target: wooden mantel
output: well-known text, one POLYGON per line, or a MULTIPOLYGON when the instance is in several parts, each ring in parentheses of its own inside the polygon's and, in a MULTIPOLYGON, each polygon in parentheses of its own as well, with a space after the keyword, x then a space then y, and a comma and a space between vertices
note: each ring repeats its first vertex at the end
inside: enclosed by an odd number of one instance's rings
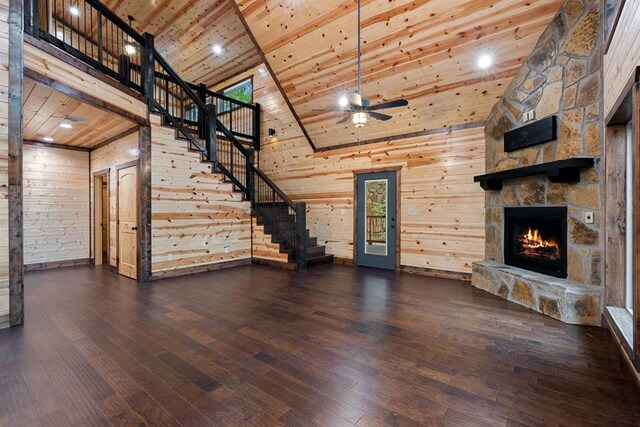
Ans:
POLYGON ((480 182, 481 187, 486 191, 493 190, 502 190, 504 180, 523 178, 531 176, 546 175, 551 182, 558 183, 575 183, 580 181, 580 169, 590 168, 594 166, 594 158, 588 157, 577 157, 573 158, 518 168, 476 176, 474 178, 474 182, 480 182))

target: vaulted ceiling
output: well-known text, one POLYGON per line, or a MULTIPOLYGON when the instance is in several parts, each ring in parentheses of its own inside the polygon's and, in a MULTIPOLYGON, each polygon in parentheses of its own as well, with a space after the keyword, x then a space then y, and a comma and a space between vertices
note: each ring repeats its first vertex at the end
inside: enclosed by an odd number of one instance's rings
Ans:
POLYGON ((332 113, 316 113, 311 109, 336 107, 340 93, 356 90, 356 0, 235 0, 275 75, 313 142, 318 148, 428 130, 448 126, 484 121, 512 78, 560 7, 564 0, 362 0, 363 78, 363 94, 373 104, 401 97, 409 99, 410 106, 389 111, 395 117, 387 122, 370 122, 364 129, 356 131, 351 123, 340 125, 334 123, 344 116, 332 113), (491 54, 495 64, 487 70, 482 70, 476 65, 481 54, 491 54))
POLYGON ((154 35, 156 48, 184 80, 193 83, 203 82, 209 86, 229 78, 257 65, 261 59, 233 6, 230 0, 152 0, 148 1, 130 0, 105 0, 104 3, 126 21, 129 14, 135 18, 132 26, 140 33, 148 32, 154 35), (214 55, 212 48, 215 44, 219 44, 223 49, 222 55, 214 55))

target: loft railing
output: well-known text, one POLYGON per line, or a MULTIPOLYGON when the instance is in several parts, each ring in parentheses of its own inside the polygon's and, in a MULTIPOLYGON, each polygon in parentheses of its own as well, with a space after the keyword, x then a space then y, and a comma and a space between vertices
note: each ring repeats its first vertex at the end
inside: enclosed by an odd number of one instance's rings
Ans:
POLYGON ((25 5, 25 31, 35 37, 40 38, 138 91, 141 91, 141 80, 140 67, 131 67, 131 64, 141 64, 142 37, 119 17, 101 3, 95 0, 26 0, 25 5))
POLYGON ((206 89, 203 85, 195 86, 184 81, 155 49, 153 36, 147 33, 140 35, 98 0, 25 0, 25 33, 44 40, 117 80, 147 97, 150 109, 161 114, 166 122, 177 130, 180 136, 188 141, 192 149, 198 151, 243 194, 286 247, 294 253, 299 270, 306 270, 306 208, 304 203, 294 203, 262 172, 254 164, 254 147, 259 148, 260 128, 259 105, 247 104, 206 89))

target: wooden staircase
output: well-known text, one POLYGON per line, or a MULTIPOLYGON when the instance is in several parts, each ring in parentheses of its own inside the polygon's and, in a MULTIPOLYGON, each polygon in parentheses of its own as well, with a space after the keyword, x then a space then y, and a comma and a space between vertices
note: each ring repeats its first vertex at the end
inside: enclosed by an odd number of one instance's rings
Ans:
MULTIPOLYGON (((276 229, 263 219, 265 215, 261 216, 258 210, 254 209, 252 215, 256 218, 257 224, 264 227, 264 232, 271 236, 271 242, 279 246, 279 253, 287 255, 288 264, 297 264, 297 260, 295 248, 291 247, 286 239, 280 235, 284 232, 294 232, 296 227, 295 217, 287 214, 288 206, 281 206, 283 207, 271 209, 279 209, 281 212, 273 214, 289 219, 282 222, 282 226, 276 229)), ((327 264, 333 263, 334 259, 334 255, 326 253, 326 247, 323 245, 318 245, 318 238, 310 236, 310 231, 307 227, 305 230, 306 246, 306 258, 307 268, 327 264)))
POLYGON ((162 115, 163 125, 175 128, 177 139, 186 140, 189 150, 201 153, 201 161, 210 164, 212 173, 221 173, 226 181, 232 184, 234 191, 242 192, 244 199, 251 202, 254 216, 260 221, 291 263, 295 263, 297 269, 305 271, 307 267, 333 261, 333 255, 327 255, 324 246, 317 246, 317 239, 311 239, 306 224, 306 205, 302 202, 294 202, 254 164, 254 151, 260 148, 260 108, 258 104, 244 103, 207 89, 205 85, 185 82, 155 48, 154 36, 148 33, 139 34, 99 0, 82 0, 80 8, 85 16, 100 16, 97 22, 67 17, 42 16, 53 12, 47 8, 40 9, 41 0, 25 0, 25 32, 56 47, 143 95, 148 101, 149 112, 162 115), (76 43, 65 34, 77 35, 76 43), (52 17, 56 23, 55 27, 49 26, 52 17))
MULTIPOLYGON (((288 214, 289 206, 284 203, 276 206, 262 207, 252 204, 252 215, 256 220, 257 225, 262 226, 265 234, 269 236, 272 244, 277 245, 279 253, 286 255, 286 261, 290 269, 297 270, 299 263, 296 248, 291 245, 286 237, 295 233, 296 225, 296 217, 288 214), (269 221, 268 217, 278 217, 283 219, 276 227, 269 221)), ((188 151, 201 154, 201 162, 210 164, 212 173, 221 173, 224 182, 233 184, 226 174, 216 171, 216 162, 208 159, 193 143, 195 139, 203 146, 206 141, 199 139, 196 129, 185 128, 180 130, 169 121, 165 115, 152 110, 152 113, 157 114, 161 117, 163 126, 174 129, 176 139, 184 141, 188 144, 188 151), (185 135, 185 130, 189 132, 190 138, 185 135)), ((326 254, 326 246, 318 244, 318 237, 311 237, 309 228, 305 228, 305 236, 306 240, 305 251, 306 268, 311 268, 322 265, 334 263, 334 254, 326 254)), ((246 173, 246 169, 243 163, 236 163, 237 173, 246 173)), ((242 193, 244 199, 247 200, 246 193, 234 186, 234 191, 242 193)), ((226 138, 219 136, 218 142, 222 142, 222 147, 226 138)), ((226 141, 228 145, 232 141, 226 141)))

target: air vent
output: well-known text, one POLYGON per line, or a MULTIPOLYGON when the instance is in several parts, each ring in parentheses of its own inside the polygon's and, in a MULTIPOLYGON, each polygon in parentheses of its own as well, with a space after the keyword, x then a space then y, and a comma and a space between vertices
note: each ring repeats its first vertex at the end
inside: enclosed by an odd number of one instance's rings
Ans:
POLYGON ((68 115, 64 117, 64 121, 65 120, 75 123, 83 123, 87 120, 79 117, 69 116, 68 115))

